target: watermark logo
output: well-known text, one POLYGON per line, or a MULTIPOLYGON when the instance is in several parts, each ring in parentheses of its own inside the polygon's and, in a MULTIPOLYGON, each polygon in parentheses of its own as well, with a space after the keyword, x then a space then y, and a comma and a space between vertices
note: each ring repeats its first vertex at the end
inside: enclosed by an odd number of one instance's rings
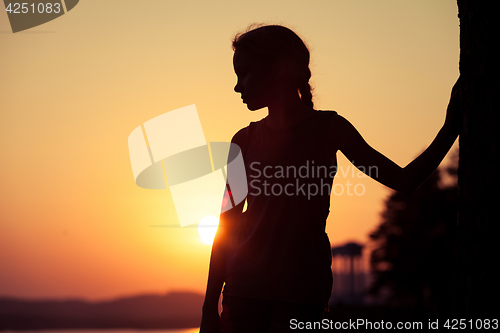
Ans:
POLYGON ((249 195, 258 196, 300 196, 309 200, 316 196, 345 195, 352 196, 354 195, 359 196, 364 195, 366 191, 364 184, 353 182, 347 180, 343 183, 339 182, 332 183, 333 178, 337 175, 345 179, 349 176, 353 179, 370 177, 374 178, 378 178, 378 169, 375 165, 370 167, 358 166, 354 167, 354 163, 346 167, 339 167, 336 165, 317 165, 314 160, 306 160, 300 165, 264 165, 263 163, 256 161, 250 163, 248 172, 249 180, 249 195))
POLYGON ((202 127, 194 104, 165 113, 150 120, 133 130, 128 139, 129 154, 135 181, 138 186, 148 189, 164 189, 168 187, 171 193, 179 221, 181 226, 199 223, 208 217, 217 216, 245 200, 247 193, 247 188, 245 168, 241 151, 237 145, 227 142, 206 142, 202 127))
POLYGON ((17 1, 3 0, 13 33, 29 29, 55 19, 63 15, 71 10, 78 4, 79 0, 59 0, 17 1))

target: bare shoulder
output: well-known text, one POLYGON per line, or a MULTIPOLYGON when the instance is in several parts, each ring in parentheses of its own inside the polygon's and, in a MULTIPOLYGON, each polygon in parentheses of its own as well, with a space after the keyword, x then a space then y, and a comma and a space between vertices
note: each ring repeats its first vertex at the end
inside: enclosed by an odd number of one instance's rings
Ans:
POLYGON ((355 158, 359 159, 360 154, 364 154, 368 152, 372 149, 352 123, 342 116, 336 116, 330 123, 329 131, 331 143, 346 156, 350 156, 351 160, 355 158))
POLYGON ((241 129, 237 132, 234 135, 231 140, 231 143, 237 144, 242 150, 245 145, 247 140, 248 132, 248 126, 241 129))
POLYGON ((329 129, 331 132, 335 132, 340 133, 348 131, 351 127, 353 127, 351 123, 345 118, 342 116, 338 114, 334 114, 331 118, 329 125, 329 129))
POLYGON ((328 140, 335 150, 341 150, 349 141, 353 139, 353 135, 356 130, 352 124, 348 120, 342 116, 338 114, 334 114, 331 118, 328 127, 328 140))

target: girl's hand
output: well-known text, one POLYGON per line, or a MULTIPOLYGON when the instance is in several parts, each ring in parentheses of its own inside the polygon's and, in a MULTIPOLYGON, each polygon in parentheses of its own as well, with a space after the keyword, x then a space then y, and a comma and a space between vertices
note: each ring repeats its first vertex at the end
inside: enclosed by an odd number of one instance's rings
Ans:
POLYGON ((445 127, 447 127, 457 135, 459 134, 462 126, 462 116, 463 118, 461 107, 462 106, 461 99, 461 78, 459 77, 452 89, 450 100, 447 110, 445 122, 445 127))

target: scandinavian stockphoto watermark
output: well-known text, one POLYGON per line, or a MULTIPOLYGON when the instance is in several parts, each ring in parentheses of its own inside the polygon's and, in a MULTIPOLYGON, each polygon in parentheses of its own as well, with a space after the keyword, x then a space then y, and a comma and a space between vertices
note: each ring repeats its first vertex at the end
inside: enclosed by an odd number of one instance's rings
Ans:
POLYGON ((366 190, 364 184, 360 182, 352 182, 348 179, 343 182, 334 182, 332 185, 331 181, 336 175, 345 178, 350 177, 354 179, 366 178, 368 176, 374 178, 378 178, 378 170, 377 166, 371 166, 367 167, 350 165, 346 167, 334 165, 330 166, 320 165, 316 165, 314 160, 308 160, 300 166, 290 165, 283 166, 279 165, 264 165, 260 162, 253 162, 249 164, 249 194, 256 196, 303 196, 310 200, 313 196, 337 195, 360 196, 365 194, 366 190))

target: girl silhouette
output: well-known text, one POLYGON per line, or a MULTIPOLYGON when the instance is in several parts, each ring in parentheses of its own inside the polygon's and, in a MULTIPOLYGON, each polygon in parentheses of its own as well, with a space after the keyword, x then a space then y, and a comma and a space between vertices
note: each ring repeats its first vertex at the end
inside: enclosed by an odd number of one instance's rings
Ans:
MULTIPOLYGON (((220 223, 213 245, 200 333, 225 332, 245 333, 288 332, 300 323, 319 323, 328 304, 332 286, 330 243, 325 232, 326 219, 329 213, 330 192, 336 169, 336 154, 339 150, 363 172, 375 165, 377 172, 368 174, 379 182, 397 191, 411 194, 435 170, 459 135, 458 84, 454 86, 444 125, 428 148, 403 169, 370 146, 350 122, 333 111, 318 111, 314 109, 310 87, 309 52, 302 40, 290 29, 274 24, 252 29, 235 37, 232 44, 234 52, 233 64, 237 79, 236 90, 250 111, 268 107, 268 116, 238 131, 231 140, 242 149, 247 176, 247 210, 243 212, 243 203, 221 214, 220 223), (219 317, 218 302, 223 285, 223 311, 219 317)), ((313 331, 322 331, 316 324, 313 331)))

